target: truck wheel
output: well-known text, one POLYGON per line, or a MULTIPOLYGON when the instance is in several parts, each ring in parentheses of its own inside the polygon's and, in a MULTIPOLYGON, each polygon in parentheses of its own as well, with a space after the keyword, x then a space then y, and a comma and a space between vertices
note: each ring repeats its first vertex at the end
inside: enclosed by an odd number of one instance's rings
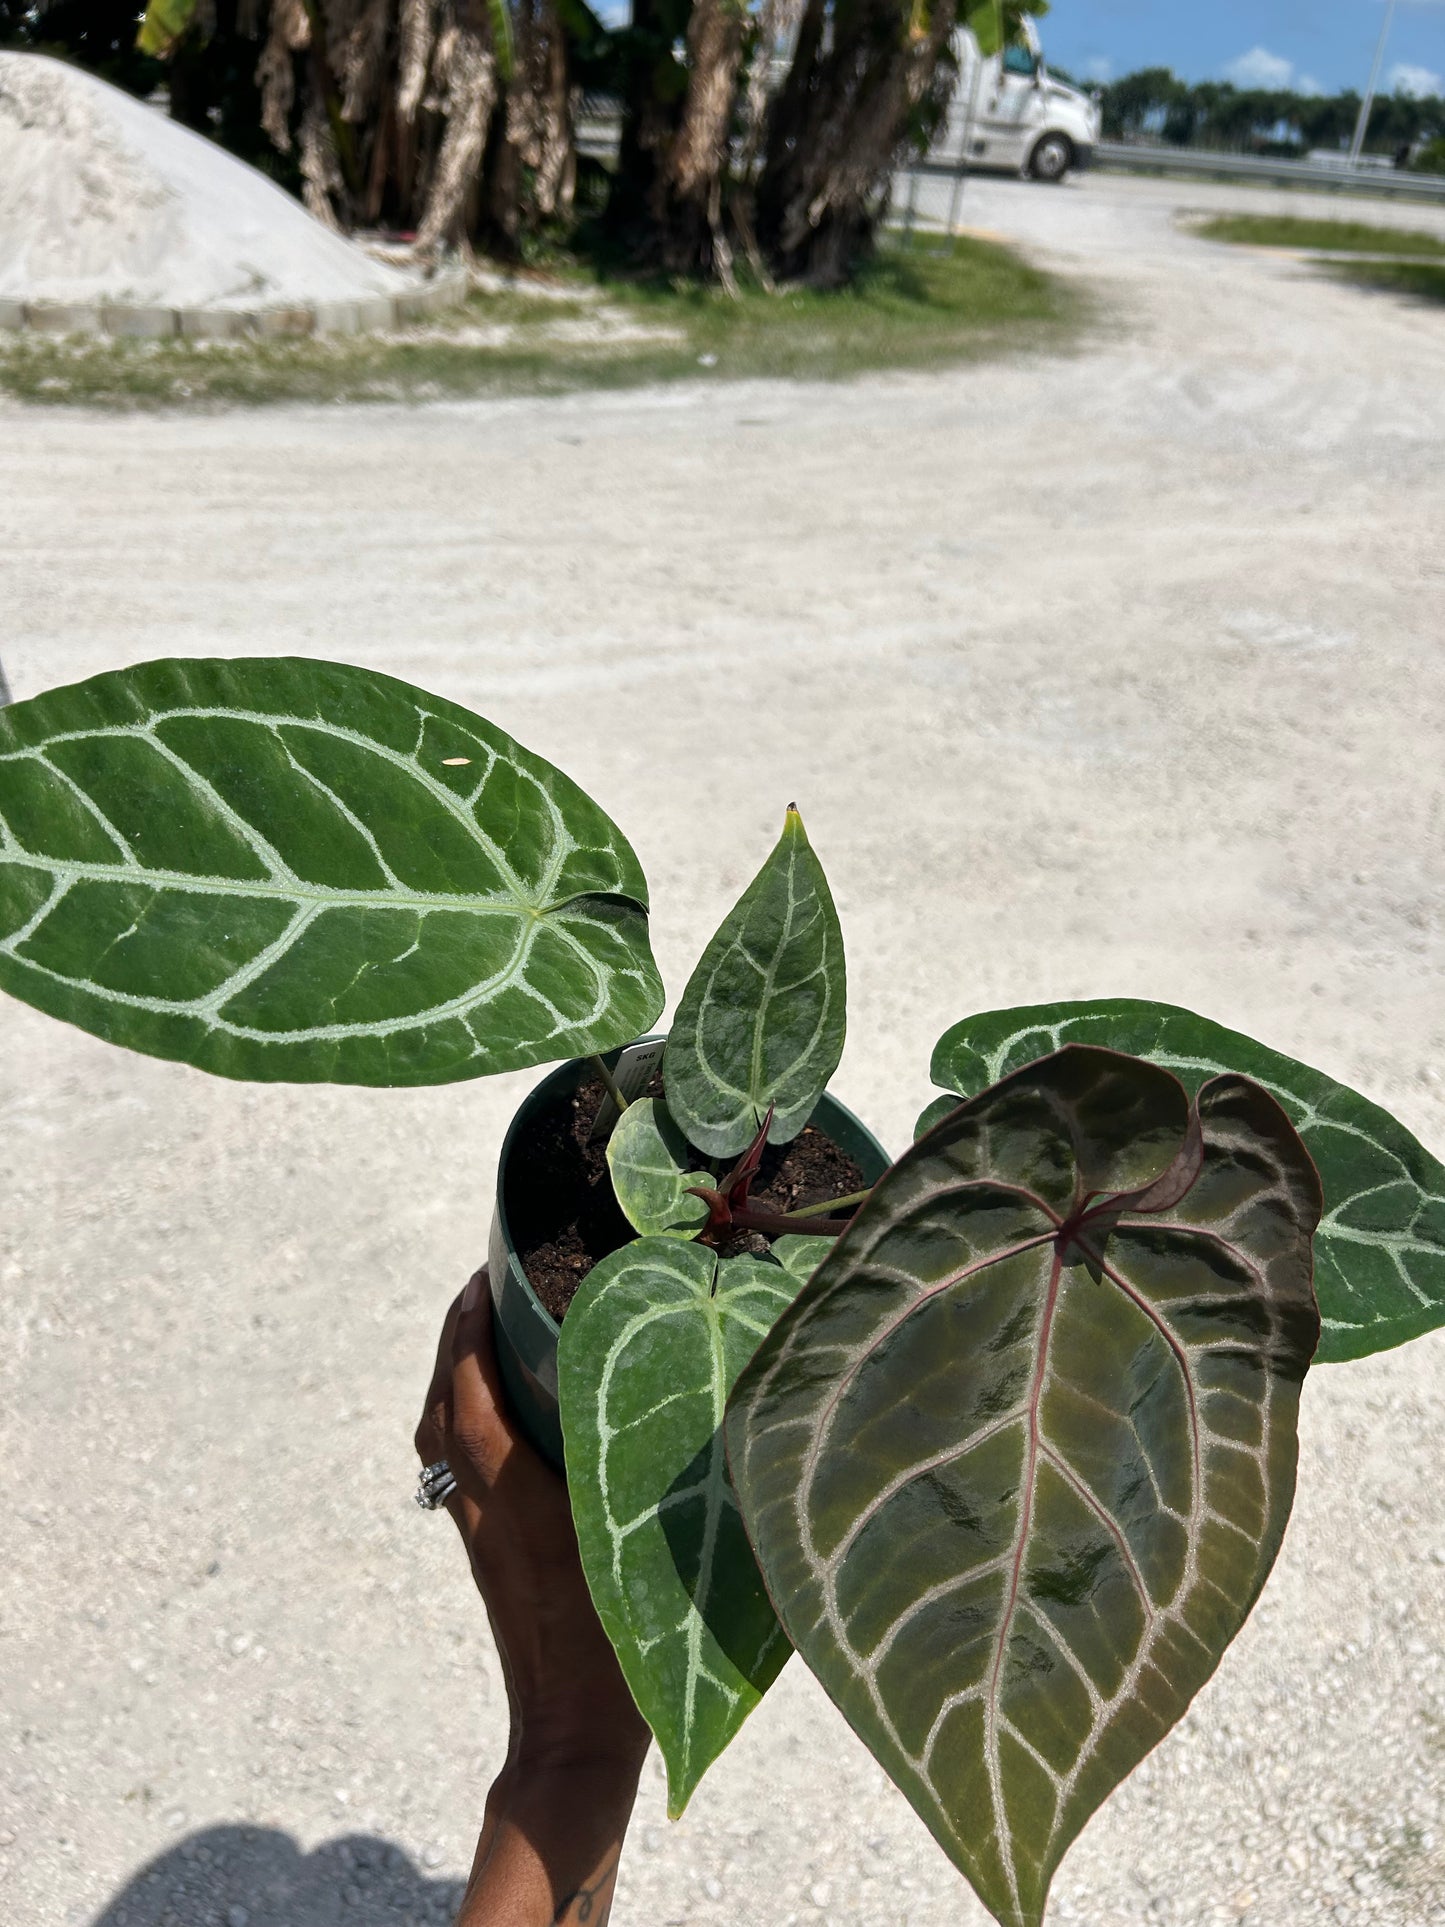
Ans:
POLYGON ((1075 158, 1073 144, 1065 134, 1055 132, 1045 134, 1037 143, 1031 154, 1028 170, 1034 179, 1050 183, 1058 183, 1064 179, 1072 166, 1075 158))

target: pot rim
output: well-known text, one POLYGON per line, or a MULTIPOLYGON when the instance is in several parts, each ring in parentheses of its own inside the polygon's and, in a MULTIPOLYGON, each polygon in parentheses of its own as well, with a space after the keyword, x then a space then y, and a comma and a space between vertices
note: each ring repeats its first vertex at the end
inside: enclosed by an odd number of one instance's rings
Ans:
MULTIPOLYGON (((591 1062, 588 1056, 563 1061, 552 1068, 525 1096, 513 1115, 503 1139, 497 1168, 495 1208, 503 1245, 512 1269, 518 1277, 534 1311, 554 1333, 560 1335, 560 1324, 545 1307, 532 1285, 512 1238, 505 1200, 505 1176, 523 1120, 542 1093, 568 1073, 591 1062)), ((831 1101, 860 1133, 875 1145, 885 1160, 885 1169, 893 1162, 868 1125, 840 1099, 826 1088, 817 1102, 831 1101)), ((612 1070, 622 1052, 637 1045, 664 1042, 668 1032, 648 1034, 600 1055, 612 1070)))

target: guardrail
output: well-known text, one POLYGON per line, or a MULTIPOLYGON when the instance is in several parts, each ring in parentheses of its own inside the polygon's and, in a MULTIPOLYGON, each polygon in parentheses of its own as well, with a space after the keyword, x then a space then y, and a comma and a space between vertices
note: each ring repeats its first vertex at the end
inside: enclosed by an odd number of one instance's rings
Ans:
MULTIPOLYGON (((1094 152, 1094 166, 1112 171, 1271 185, 1327 193, 1393 198, 1423 204, 1445 204, 1445 176, 1281 159, 1187 148, 1101 142, 1094 152)), ((582 152, 607 161, 616 156, 621 114, 603 97, 588 97, 578 124, 578 147, 582 152)), ((900 169, 900 174, 957 175, 960 157, 934 150, 911 169, 900 169)))
POLYGON ((1346 164, 1300 161, 1186 148, 1145 146, 1103 141, 1095 150, 1095 166, 1113 171, 1193 177, 1309 189, 1318 192, 1392 198, 1416 202, 1445 204, 1445 176, 1368 168, 1353 169, 1346 164))

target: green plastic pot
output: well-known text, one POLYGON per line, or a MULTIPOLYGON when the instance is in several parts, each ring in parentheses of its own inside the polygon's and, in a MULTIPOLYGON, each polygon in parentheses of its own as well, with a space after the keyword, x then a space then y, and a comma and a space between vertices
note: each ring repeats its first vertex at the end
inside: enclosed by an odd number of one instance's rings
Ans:
MULTIPOLYGON (((561 1064, 534 1088, 513 1118, 502 1147, 489 1249, 489 1266, 498 1361, 511 1408, 524 1433, 554 1468, 563 1469, 563 1445, 558 1405, 557 1352, 559 1326, 532 1290, 511 1237, 505 1206, 506 1175, 520 1132, 536 1112, 595 1076, 590 1059, 561 1064)), ((833 1096, 825 1092, 809 1120, 857 1162, 869 1184, 880 1178, 892 1162, 881 1145, 857 1116, 833 1096)), ((613 1069, 620 1052, 612 1052, 605 1059, 613 1069)))

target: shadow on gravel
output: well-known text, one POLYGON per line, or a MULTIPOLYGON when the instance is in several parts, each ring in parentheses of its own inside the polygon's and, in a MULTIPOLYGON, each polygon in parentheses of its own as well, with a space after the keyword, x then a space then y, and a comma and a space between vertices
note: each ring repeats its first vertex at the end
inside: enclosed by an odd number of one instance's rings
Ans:
POLYGON ((307 1855, 291 1837, 277 1830, 236 1825, 198 1831, 138 1872, 95 1918, 92 1927, 344 1927, 429 1927, 453 1921, 463 1894, 462 1882, 427 1878, 398 1846, 374 1837, 353 1835, 326 1842, 307 1855))

